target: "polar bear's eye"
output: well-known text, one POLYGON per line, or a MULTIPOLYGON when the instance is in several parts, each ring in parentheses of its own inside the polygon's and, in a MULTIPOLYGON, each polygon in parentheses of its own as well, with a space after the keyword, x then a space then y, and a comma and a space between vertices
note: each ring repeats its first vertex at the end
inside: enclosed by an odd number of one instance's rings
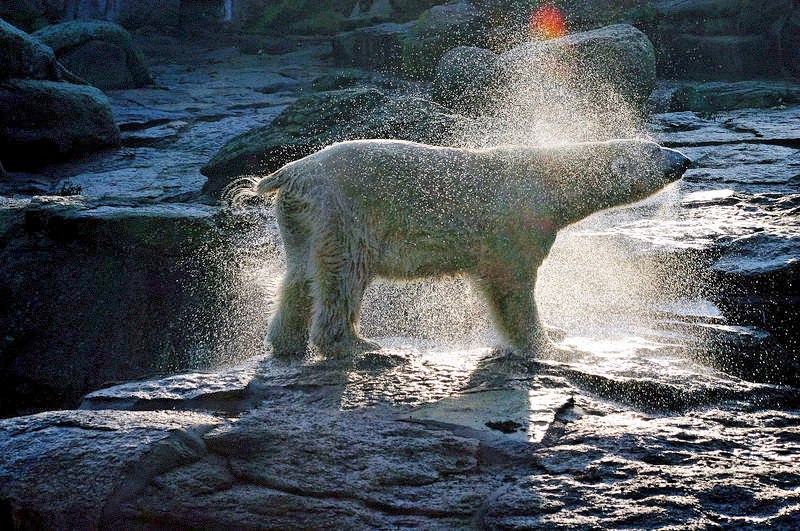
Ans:
POLYGON ((612 161, 611 166, 611 171, 616 175, 623 175, 627 173, 629 169, 628 161, 622 158, 617 158, 612 161))

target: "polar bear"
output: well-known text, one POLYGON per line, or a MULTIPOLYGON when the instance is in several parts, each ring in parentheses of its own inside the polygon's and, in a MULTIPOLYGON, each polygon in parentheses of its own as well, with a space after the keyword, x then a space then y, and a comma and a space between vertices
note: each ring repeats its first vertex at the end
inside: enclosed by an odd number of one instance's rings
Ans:
POLYGON ((288 269, 278 296, 280 304, 267 333, 275 355, 284 356, 305 352, 310 341, 327 358, 346 358, 381 346, 358 335, 360 307, 365 290, 373 278, 405 279, 465 274, 471 277, 486 297, 500 331, 513 348, 529 355, 549 342, 539 319, 533 293, 538 269, 554 241, 558 230, 597 211, 643 199, 682 176, 690 161, 680 153, 643 140, 623 140, 542 147, 507 145, 483 149, 441 147, 397 140, 360 140, 337 143, 285 166, 258 181, 250 195, 268 195, 277 191, 276 214, 285 248, 288 269))

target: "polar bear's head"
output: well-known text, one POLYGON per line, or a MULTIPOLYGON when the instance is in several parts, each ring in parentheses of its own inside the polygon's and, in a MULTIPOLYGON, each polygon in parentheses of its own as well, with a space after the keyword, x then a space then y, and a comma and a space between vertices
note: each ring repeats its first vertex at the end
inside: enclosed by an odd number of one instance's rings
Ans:
POLYGON ((560 216, 565 224, 572 223, 597 211, 639 201, 655 193, 682 176, 690 166, 690 160, 678 151, 660 146, 656 143, 644 140, 611 140, 603 142, 594 142, 557 147, 549 151, 549 156, 559 161, 558 172, 560 176, 560 216))
POLYGON ((629 192, 632 196, 624 198, 629 202, 644 198, 654 193, 670 183, 680 178, 690 166, 691 161, 679 151, 661 146, 653 142, 641 140, 612 140, 604 143, 609 149, 606 157, 601 158, 608 165, 606 172, 611 178, 611 182, 620 185, 621 189, 629 192))

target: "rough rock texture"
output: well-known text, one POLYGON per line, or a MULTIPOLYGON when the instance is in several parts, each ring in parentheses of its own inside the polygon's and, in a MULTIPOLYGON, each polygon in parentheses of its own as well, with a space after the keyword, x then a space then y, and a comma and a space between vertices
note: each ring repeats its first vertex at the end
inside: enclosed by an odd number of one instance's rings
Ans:
POLYGON ((642 23, 651 27, 649 32, 660 51, 659 58, 660 71, 665 75, 705 80, 721 79, 734 80, 756 77, 792 75, 798 73, 798 29, 800 25, 800 6, 792 0, 780 0, 764 3, 756 3, 745 0, 715 0, 693 1, 660 0, 654 3, 642 23))
POLYGON ((0 18, 0 80, 11 78, 23 78, 59 80, 53 50, 36 39, 0 18))
MULTIPOLYGON (((796 75, 798 71, 798 52, 800 41, 800 6, 794 0, 776 0, 768 2, 752 2, 748 0, 555 0, 547 4, 559 8, 564 14, 568 31, 581 31, 615 23, 630 23, 645 32, 656 46, 659 77, 701 80, 744 80, 756 77, 780 77, 796 75)), ((516 43, 528 34, 527 24, 532 9, 536 3, 525 0, 475 0, 475 4, 492 15, 497 46, 501 48, 507 42, 516 43)))
POLYGON ((165 28, 177 26, 179 21, 180 0, 123 0, 101 1, 73 0, 13 0, 0 3, 0 16, 11 19, 27 30, 36 30, 49 23, 56 23, 74 19, 85 20, 106 20, 120 24, 129 29, 135 29, 146 26, 165 28))
POLYGON ((697 83, 682 83, 672 94, 669 110, 678 111, 713 112, 718 111, 751 108, 765 108, 789 105, 795 105, 800 103, 800 83, 794 82, 766 81, 742 81, 733 83, 721 82, 697 83))
POLYGON ((108 99, 97 89, 92 87, 40 80, 26 80, 16 79, 0 83, 0 157, 10 170, 36 167, 65 157, 69 155, 118 144, 120 140, 118 128, 114 121, 108 99))
POLYGON ((72 21, 45 27, 33 35, 52 48, 59 60, 72 72, 101 89, 116 89, 140 87, 153 82, 141 54, 135 47, 129 34, 121 26, 108 22, 86 21, 72 21))
POLYGON ((414 28, 416 22, 402 23, 386 23, 357 29, 352 31, 339 33, 332 40, 334 61, 340 66, 358 66, 387 72, 402 73, 403 69, 402 56, 402 51, 414 28))
POLYGON ((77 403, 81 395, 108 382, 139 377, 178 368, 201 367, 218 360, 235 358, 237 349, 252 349, 261 343, 266 316, 251 312, 254 298, 257 312, 265 295, 259 285, 240 293, 228 293, 243 282, 248 263, 236 254, 234 242, 223 237, 226 221, 211 207, 178 204, 144 205, 102 205, 79 196, 6 202, 3 206, 0 236, 0 291, 7 302, 0 308, 0 328, 3 339, 0 349, 0 415, 77 403))
POLYGON ((457 111, 471 113, 480 112, 485 105, 487 93, 492 86, 499 82, 497 66, 498 56, 489 50, 476 47, 456 47, 446 53, 440 60, 437 66, 433 84, 433 96, 435 100, 457 111))
POLYGON ((482 44, 485 24, 482 13, 470 4, 464 1, 435 6, 421 14, 416 21, 401 23, 390 22, 361 28, 336 35, 333 40, 334 59, 340 66, 360 66, 398 73, 412 78, 427 79, 432 77, 439 59, 450 49, 456 46, 482 44))
POLYGON ((201 171, 210 178, 204 187, 206 193, 217 194, 234 178, 244 174, 270 172, 289 162, 337 141, 367 138, 395 138, 435 144, 447 142, 450 129, 463 120, 439 105, 420 98, 405 96, 393 98, 376 89, 359 88, 316 93, 300 98, 280 114, 271 125, 250 131, 229 141, 201 171))
POLYGON ((643 105, 655 86, 656 69, 654 47, 645 34, 630 25, 620 24, 549 40, 528 42, 501 55, 499 61, 500 76, 505 78, 532 79, 528 82, 535 87, 540 79, 557 79, 560 84, 565 84, 583 92, 592 91, 601 92, 604 87, 616 92, 637 106, 643 105))
POLYGON ((205 414, 158 412, 93 412, 71 411, 46 413, 4 421, 0 429, 0 449, 6 457, 0 465, 0 476, 5 522, 16 528, 70 528, 97 529, 103 521, 116 516, 132 494, 151 479, 172 469, 198 460, 208 452, 200 436, 220 423, 220 419, 205 414), (28 476, 30 482, 16 481, 20 476, 28 476), (105 455, 111 459, 96 460, 97 455, 105 455), (42 460, 43 455, 49 455, 52 460, 42 460))
POLYGON ((451 48, 466 45, 480 45, 484 43, 485 23, 483 13, 468 2, 462 1, 432 7, 420 15, 402 49, 402 70, 404 74, 413 78, 427 79, 432 78, 439 60, 451 48))
MULTIPOLYGON (((793 462, 799 451, 798 391, 750 384, 714 372, 705 375, 698 409, 670 409, 678 403, 660 402, 654 415, 629 404, 623 380, 606 377, 613 367, 599 358, 518 366, 509 358, 483 358, 488 350, 434 352, 406 347, 370 354, 351 365, 315 360, 288 363, 264 358, 245 370, 183 376, 116 387, 87 397, 86 407, 99 406, 104 410, 54 412, 0 421, 0 495, 7 519, 21 526, 139 527, 250 528, 301 527, 341 527, 511 528, 561 525, 575 528, 662 525, 770 526, 789 530, 800 518, 799 472, 793 462), (603 399, 582 387, 590 374, 602 379, 603 399)), ((653 389, 700 390, 670 366, 664 366, 650 382, 653 389)), ((626 381, 648 382, 644 374, 633 374, 626 381)))

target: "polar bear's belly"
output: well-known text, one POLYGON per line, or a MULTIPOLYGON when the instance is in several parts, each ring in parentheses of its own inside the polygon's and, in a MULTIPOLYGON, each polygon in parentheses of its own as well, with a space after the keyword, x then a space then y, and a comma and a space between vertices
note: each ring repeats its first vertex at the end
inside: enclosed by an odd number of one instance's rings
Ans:
POLYGON ((472 245, 462 239, 455 241, 445 238, 429 237, 411 234, 403 236, 388 238, 382 241, 378 248, 378 254, 376 262, 376 272, 379 276, 404 279, 453 275, 474 270, 476 266, 476 260, 472 245))

